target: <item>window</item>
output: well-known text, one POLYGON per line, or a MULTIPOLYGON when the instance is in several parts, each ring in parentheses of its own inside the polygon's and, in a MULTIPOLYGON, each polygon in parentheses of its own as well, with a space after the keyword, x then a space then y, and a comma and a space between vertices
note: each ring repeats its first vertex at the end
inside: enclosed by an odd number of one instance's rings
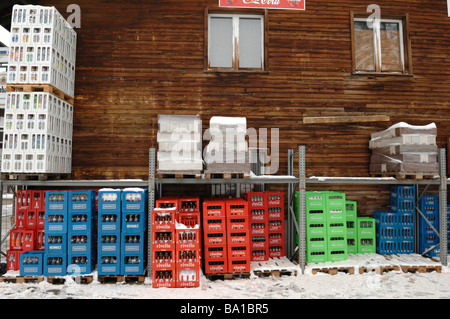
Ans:
POLYGON ((207 68, 213 70, 232 70, 236 71, 243 70, 264 70, 264 17, 260 15, 232 14, 208 14, 208 55, 207 68))
POLYGON ((366 18, 353 17, 352 21, 353 73, 394 74, 407 74, 411 73, 411 60, 409 56, 409 42, 406 30, 406 20, 401 18, 384 19, 380 19, 379 23, 374 23, 370 26, 366 18))

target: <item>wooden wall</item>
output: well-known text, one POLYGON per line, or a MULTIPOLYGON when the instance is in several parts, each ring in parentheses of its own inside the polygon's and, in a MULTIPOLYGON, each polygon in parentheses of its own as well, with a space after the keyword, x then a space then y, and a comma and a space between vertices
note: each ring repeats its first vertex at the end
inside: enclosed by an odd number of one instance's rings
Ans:
MULTIPOLYGON (((307 145, 307 176, 368 176, 370 151, 368 145, 371 133, 382 130, 400 121, 418 125, 436 122, 439 146, 443 148, 450 133, 450 20, 447 16, 446 1, 440 0, 379 0, 382 13, 409 15, 414 76, 395 76, 373 77, 352 75, 350 11, 364 12, 369 4, 358 0, 331 1, 327 0, 306 0, 307 11, 268 10, 268 73, 204 73, 205 7, 218 7, 218 0, 138 0, 134 1, 104 0, 97 1, 77 0, 81 9, 81 29, 77 30, 78 38, 73 146, 73 179, 91 179, 148 178, 148 147, 156 147, 157 113, 201 114, 206 129, 210 116, 246 116, 249 128, 280 128, 280 174, 286 174, 286 149, 307 145), (303 124, 303 116, 388 115, 391 122, 331 124, 303 124)), ((67 18, 66 7, 73 2, 66 0, 42 0, 41 5, 53 5, 67 18)), ((385 188, 367 188, 364 194, 349 195, 354 199, 360 198, 364 208, 372 191, 386 192, 385 188)), ((368 204, 367 210, 376 207, 368 204)))

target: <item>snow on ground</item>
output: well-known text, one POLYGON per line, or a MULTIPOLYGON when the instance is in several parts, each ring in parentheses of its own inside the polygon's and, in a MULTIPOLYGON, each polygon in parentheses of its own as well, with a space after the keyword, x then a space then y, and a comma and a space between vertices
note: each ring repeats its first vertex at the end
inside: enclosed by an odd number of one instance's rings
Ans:
POLYGON ((13 283, 0 283, 0 299, 185 299, 189 300, 210 299, 246 299, 250 300, 261 299, 435 299, 450 299, 450 271, 448 267, 443 267, 442 272, 420 273, 404 273, 400 271, 390 271, 381 275, 374 272, 350 274, 340 273, 333 275, 322 273, 312 274, 309 270, 303 274, 299 271, 297 276, 266 277, 262 278, 253 275, 248 279, 219 280, 211 281, 205 277, 201 277, 200 287, 194 288, 152 288, 150 278, 147 278, 144 284, 102 284, 98 282, 94 272, 94 282, 86 285, 78 284, 70 277, 66 277, 66 284, 56 285, 44 281, 38 284, 28 283, 21 284, 13 283))

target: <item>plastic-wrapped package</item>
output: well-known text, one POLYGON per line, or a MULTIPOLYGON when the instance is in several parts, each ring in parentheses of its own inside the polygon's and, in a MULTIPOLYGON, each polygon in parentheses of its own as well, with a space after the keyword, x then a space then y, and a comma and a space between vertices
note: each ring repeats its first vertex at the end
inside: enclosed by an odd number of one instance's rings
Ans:
POLYGON ((158 126, 159 130, 157 134, 158 149, 157 158, 157 165, 158 173, 193 173, 191 172, 200 173, 203 169, 203 162, 201 150, 202 148, 202 123, 199 115, 158 115, 158 126))
POLYGON ((423 126, 416 126, 401 122, 392 126, 385 131, 373 133, 368 147, 372 150, 370 169, 371 175, 386 174, 396 175, 402 177, 409 175, 423 176, 424 175, 437 175, 439 170, 438 159, 438 149, 436 143, 437 128, 434 123, 423 126))

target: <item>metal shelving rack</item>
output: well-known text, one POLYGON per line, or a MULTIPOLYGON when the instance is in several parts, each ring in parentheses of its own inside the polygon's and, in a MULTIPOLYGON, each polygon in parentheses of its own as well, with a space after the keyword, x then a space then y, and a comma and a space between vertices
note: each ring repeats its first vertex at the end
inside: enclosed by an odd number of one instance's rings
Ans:
MULTIPOLYGON (((447 247, 447 186, 450 181, 446 178, 446 161, 445 148, 439 151, 440 175, 439 180, 402 180, 378 178, 338 178, 316 177, 306 178, 306 157, 305 146, 299 146, 296 153, 293 149, 288 150, 288 176, 258 176, 247 179, 164 179, 156 178, 156 152, 154 148, 149 148, 149 181, 141 180, 63 180, 49 181, 15 180, 0 181, 0 238, 1 238, 3 186, 40 187, 44 187, 60 189, 66 187, 91 187, 95 188, 112 187, 131 187, 148 188, 148 213, 150 217, 155 205, 157 185, 172 184, 237 184, 286 184, 288 188, 287 200, 286 247, 286 255, 292 259, 298 254, 299 258, 299 264, 304 274, 306 263, 306 241, 305 218, 305 192, 308 184, 318 184, 327 185, 332 184, 391 185, 400 184, 407 185, 426 186, 418 200, 431 185, 439 186, 440 220, 440 247, 447 247), (300 191, 298 220, 295 214, 295 208, 294 196, 296 190, 300 191), (296 154, 298 158, 298 174, 294 177, 294 165, 296 154), (296 234, 299 234, 299 241, 296 245, 296 234)), ((148 240, 147 275, 151 278, 151 264, 152 248, 151 241, 152 235, 151 218, 148 218, 148 240)), ((441 249, 440 261, 443 265, 447 265, 447 249, 441 249)), ((423 215, 417 208, 419 214, 423 215)))

